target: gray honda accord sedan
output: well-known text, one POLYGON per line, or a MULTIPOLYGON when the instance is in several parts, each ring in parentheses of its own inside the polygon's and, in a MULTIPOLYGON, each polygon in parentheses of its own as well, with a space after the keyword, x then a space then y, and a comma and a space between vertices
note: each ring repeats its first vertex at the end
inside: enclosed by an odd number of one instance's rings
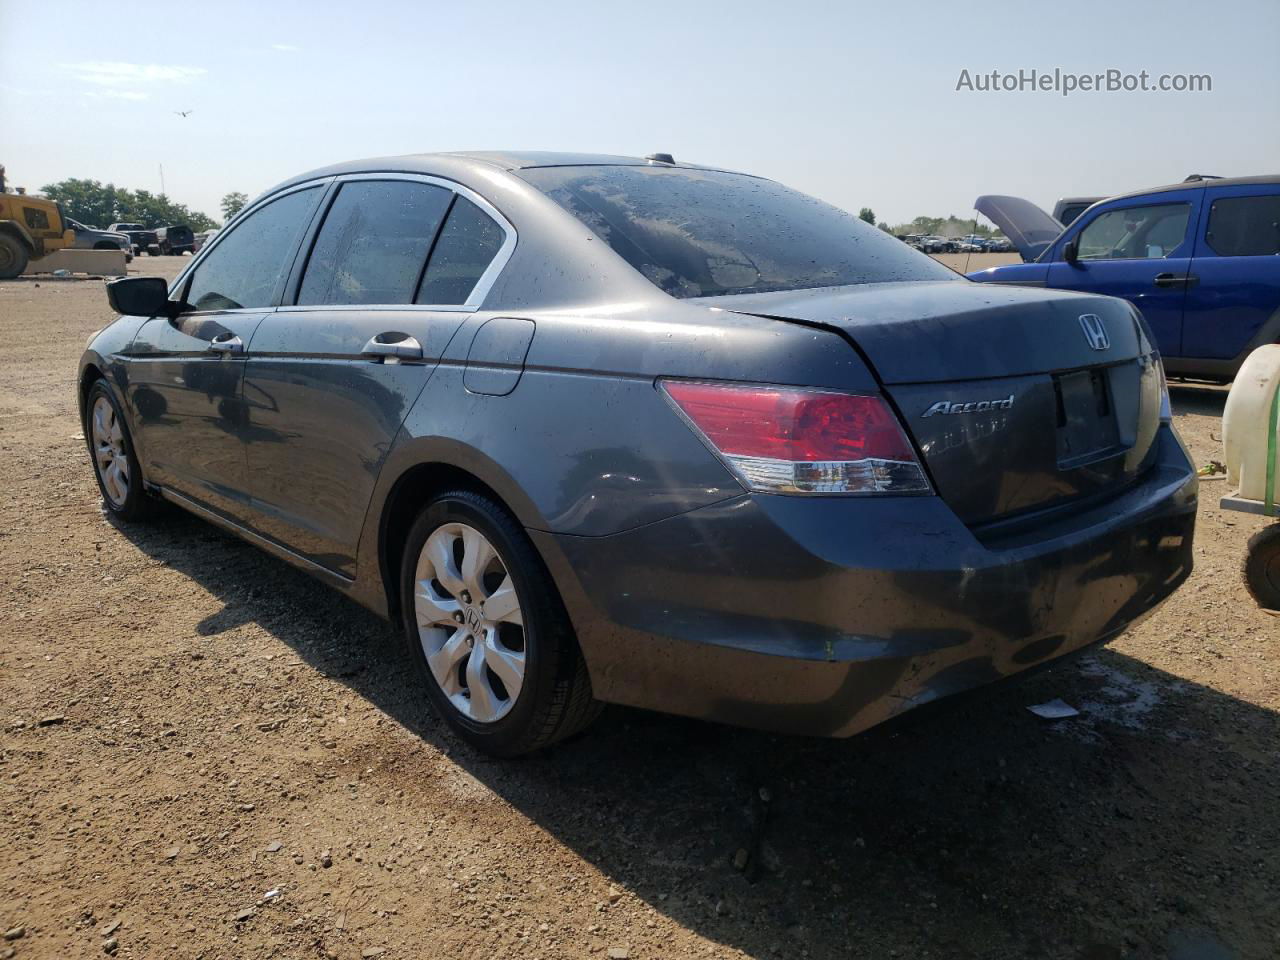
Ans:
POLYGON ((1122 299, 972 283, 848 213, 766 179, 671 160, 544 153, 472 153, 397 157, 336 165, 280 184, 243 210, 172 283, 133 277, 107 286, 117 319, 94 337, 80 363, 78 400, 105 508, 120 521, 142 520, 162 498, 227 528, 402 625, 427 697, 467 742, 500 756, 525 753, 574 733, 607 701, 780 731, 845 737, 921 705, 1037 667, 1115 637, 1173 592, 1191 571, 1197 478, 1172 425, 1160 361, 1142 317, 1122 299))

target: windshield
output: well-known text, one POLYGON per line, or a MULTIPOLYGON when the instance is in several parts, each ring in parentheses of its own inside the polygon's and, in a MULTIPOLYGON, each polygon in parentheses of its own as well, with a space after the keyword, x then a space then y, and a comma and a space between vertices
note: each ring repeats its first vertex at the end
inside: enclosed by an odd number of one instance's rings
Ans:
POLYGON ((837 208, 768 180, 737 174, 681 168, 638 166, 574 166, 524 169, 517 173, 569 211, 654 284, 675 298, 686 298, 789 290, 877 282, 957 279, 954 273, 885 232, 837 208))

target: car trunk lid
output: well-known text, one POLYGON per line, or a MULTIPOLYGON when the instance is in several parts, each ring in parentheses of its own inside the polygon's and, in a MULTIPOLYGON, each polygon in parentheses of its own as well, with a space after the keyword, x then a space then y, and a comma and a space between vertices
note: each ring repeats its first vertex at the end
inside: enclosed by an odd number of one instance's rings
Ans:
POLYGON ((1121 300, 1068 293, 957 283, 876 284, 805 291, 708 298, 705 303, 730 310, 838 330, 866 357, 918 448, 938 492, 966 523, 976 525, 1122 489, 1151 462, 1159 419, 1160 369, 1130 307, 1121 300))

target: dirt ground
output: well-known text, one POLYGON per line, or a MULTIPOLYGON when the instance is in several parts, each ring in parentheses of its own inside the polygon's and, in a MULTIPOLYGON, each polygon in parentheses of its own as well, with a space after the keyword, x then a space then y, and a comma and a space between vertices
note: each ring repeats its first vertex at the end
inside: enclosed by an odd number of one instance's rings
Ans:
MULTIPOLYGON (((111 317, 99 280, 0 283, 0 736, 0 958, 265 958, 856 957, 877 958, 1269 958, 1280 954, 1280 621, 1254 608, 1237 574, 1245 542, 1262 521, 1216 508, 1223 482, 1203 484, 1194 577, 1150 619, 1096 656, 914 723, 847 741, 803 741, 611 707, 584 737, 523 762, 489 762, 458 743, 424 705, 394 629, 300 573, 200 521, 175 512, 157 524, 123 531, 104 520, 74 409, 76 361, 88 336, 111 317), (1049 725, 1025 709, 1060 696, 1082 713, 1049 725)), ((1178 426, 1199 463, 1218 457, 1223 389, 1175 388, 1178 426)), ((142 257, 132 271, 174 273, 177 259, 142 257)))

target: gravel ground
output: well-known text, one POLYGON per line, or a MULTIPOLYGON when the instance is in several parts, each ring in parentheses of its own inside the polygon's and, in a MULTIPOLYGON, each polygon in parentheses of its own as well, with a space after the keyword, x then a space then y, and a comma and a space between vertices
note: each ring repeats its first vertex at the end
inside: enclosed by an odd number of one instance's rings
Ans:
MULTIPOLYGON (((147 528, 116 529, 102 516, 74 408, 75 363, 88 335, 110 318, 99 280, 0 283, 0 668, 0 958, 414 957, 690 957, 1267 958, 1280 954, 1280 722, 1280 621, 1254 607, 1238 579, 1244 542, 1261 521, 1216 509, 1223 483, 1204 484, 1193 578, 1154 616, 1096 656, 908 725, 846 741, 793 740, 612 707, 584 737, 524 762, 491 763, 454 740, 417 694, 395 630, 302 574, 177 511, 147 528), (1060 696, 1083 711, 1079 717, 1047 725, 1024 708, 1060 696)), ((1222 389, 1177 388, 1178 425, 1199 463, 1219 456, 1222 389)), ((142 258, 132 271, 175 273, 178 260, 142 258)))

